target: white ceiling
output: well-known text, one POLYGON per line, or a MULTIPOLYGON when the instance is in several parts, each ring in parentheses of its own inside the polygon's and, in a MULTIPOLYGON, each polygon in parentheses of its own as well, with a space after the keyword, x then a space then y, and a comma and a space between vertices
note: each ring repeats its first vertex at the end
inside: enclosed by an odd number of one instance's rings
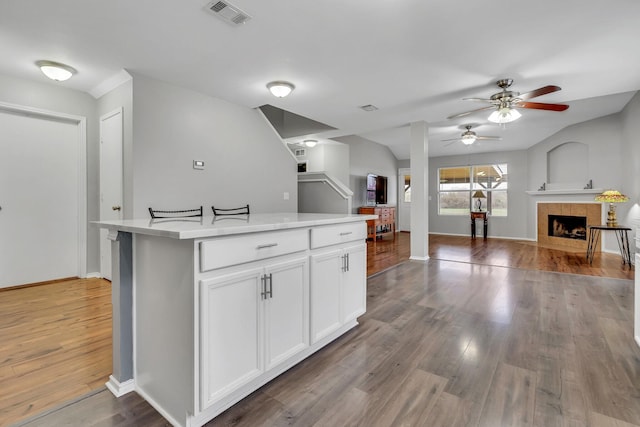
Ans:
POLYGON ((321 0, 230 0, 253 18, 244 25, 235 28, 206 11, 206 0, 4 0, 0 2, 0 73, 43 82, 47 81, 33 63, 40 59, 59 61, 77 68, 78 74, 61 86, 90 92, 124 68, 249 107, 269 104, 331 126, 337 129, 298 138, 336 138, 355 135, 389 146, 399 160, 409 158, 409 122, 429 122, 430 156, 527 148, 569 125, 620 111, 640 86, 640 2, 636 0, 482 0, 321 0), (523 110, 523 118, 502 128, 488 123, 486 111, 455 120, 446 120, 446 116, 484 106, 462 97, 486 97, 498 91, 495 80, 508 77, 516 80, 511 89, 524 93, 552 83, 563 90, 534 99, 538 102, 559 102, 571 105, 566 112, 523 110), (464 124, 475 124, 478 135, 500 135, 503 141, 478 143, 469 147, 441 142, 462 133, 464 124), (288 80, 297 86, 289 97, 275 100, 264 86, 271 80, 288 80), (380 110, 366 113, 357 106, 374 103, 380 110))

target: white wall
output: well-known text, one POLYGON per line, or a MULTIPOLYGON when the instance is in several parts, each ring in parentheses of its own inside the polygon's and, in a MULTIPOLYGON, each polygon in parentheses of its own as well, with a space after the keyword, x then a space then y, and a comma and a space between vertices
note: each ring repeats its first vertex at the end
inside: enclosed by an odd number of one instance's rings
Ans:
POLYGON ((365 139, 357 136, 335 138, 343 143, 348 144, 350 152, 350 174, 348 186, 354 192, 352 205, 354 213, 357 213, 358 207, 366 205, 366 174, 371 173, 388 177, 388 186, 387 201, 389 205, 397 205, 397 187, 398 161, 388 147, 365 139))
POLYGON ((258 111, 232 104, 222 100, 145 77, 133 73, 133 217, 148 217, 148 207, 171 209, 195 207, 203 205, 208 212, 212 204, 222 207, 233 207, 250 203, 252 212, 295 212, 297 208, 297 164, 277 134, 258 111), (206 170, 193 170, 192 160, 203 160, 206 170), (289 200, 284 200, 284 192, 289 193, 289 200))
POLYGON ((640 92, 638 92, 627 105, 621 114, 622 125, 621 140, 621 144, 622 160, 620 170, 622 182, 620 188, 622 193, 627 195, 631 201, 619 205, 617 213, 619 221, 633 228, 633 238, 636 234, 636 228, 640 226, 640 179, 639 175, 640 167, 640 144, 638 135, 640 135, 640 92))
POLYGON ((438 216, 438 168, 449 167, 475 165, 486 165, 502 163, 508 163, 508 217, 490 217, 488 233, 490 237, 526 238, 527 210, 527 196, 525 192, 527 183, 527 161, 526 150, 475 154, 460 156, 448 156, 429 158, 429 232, 438 233, 464 235, 470 235, 470 220, 468 215, 456 216, 438 216))
MULTIPOLYGON (((41 83, 0 75, 0 101, 13 104, 84 117, 86 118, 87 145, 86 149, 87 187, 87 217, 88 221, 98 220, 99 216, 98 182, 99 178, 99 124, 95 99, 86 93, 65 88, 63 83, 48 82, 45 76, 41 77, 46 81, 41 83)), ((96 227, 87 223, 87 259, 86 272, 91 273, 99 271, 99 233, 96 227)))

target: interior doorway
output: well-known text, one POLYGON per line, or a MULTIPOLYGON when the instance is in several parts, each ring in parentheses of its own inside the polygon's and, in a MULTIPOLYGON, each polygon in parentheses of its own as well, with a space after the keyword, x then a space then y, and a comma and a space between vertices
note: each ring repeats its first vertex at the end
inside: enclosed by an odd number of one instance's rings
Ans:
POLYGON ((410 232, 411 212, 411 177, 409 168, 400 168, 398 174, 398 231, 403 231, 410 232))

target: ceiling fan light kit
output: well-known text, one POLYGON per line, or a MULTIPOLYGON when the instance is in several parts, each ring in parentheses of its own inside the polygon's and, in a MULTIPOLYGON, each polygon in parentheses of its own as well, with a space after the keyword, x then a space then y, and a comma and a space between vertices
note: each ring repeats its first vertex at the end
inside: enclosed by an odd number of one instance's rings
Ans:
POLYGON ((460 137, 456 138, 443 140, 444 142, 451 141, 460 141, 466 145, 472 145, 477 140, 500 140, 503 138, 496 136, 480 136, 470 129, 472 129, 473 125, 465 125, 466 131, 462 133, 460 137))
POLYGON ((514 121, 518 119, 522 116, 516 109, 505 106, 499 109, 492 112, 488 118, 488 120, 494 123, 503 124, 509 123, 514 121))
POLYGON ((569 105, 532 102, 525 102, 529 99, 562 90, 559 86, 548 85, 526 93, 522 94, 518 92, 507 90, 513 83, 513 79, 500 79, 496 83, 503 91, 491 95, 489 99, 479 98, 463 98, 469 100, 485 102, 491 104, 490 106, 449 116, 448 119, 452 119, 465 116, 476 112, 493 109, 494 110, 487 119, 495 123, 504 124, 512 122, 520 118, 523 115, 515 108, 522 108, 552 111, 564 111, 569 108, 569 105))

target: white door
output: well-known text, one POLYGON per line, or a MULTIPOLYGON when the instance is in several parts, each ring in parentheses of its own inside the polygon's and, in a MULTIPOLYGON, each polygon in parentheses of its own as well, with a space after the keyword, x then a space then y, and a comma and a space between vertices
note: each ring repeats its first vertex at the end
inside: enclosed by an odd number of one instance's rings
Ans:
MULTIPOLYGON (((100 120, 100 220, 115 220, 122 219, 123 195, 123 130, 122 107, 102 116, 100 120)), ((107 229, 100 229, 100 268, 102 277, 111 280, 111 241, 107 239, 107 229)))
POLYGON ((407 169, 399 169, 398 184, 398 231, 410 231, 410 215, 411 207, 410 203, 411 197, 411 182, 410 169, 406 168, 407 169))
POLYGON ((0 110, 0 287, 5 287, 83 275, 84 268, 80 264, 79 253, 81 249, 81 227, 86 227, 85 220, 80 214, 80 201, 84 182, 81 177, 83 161, 79 144, 85 143, 80 138, 79 123, 71 120, 18 111, 0 110))

